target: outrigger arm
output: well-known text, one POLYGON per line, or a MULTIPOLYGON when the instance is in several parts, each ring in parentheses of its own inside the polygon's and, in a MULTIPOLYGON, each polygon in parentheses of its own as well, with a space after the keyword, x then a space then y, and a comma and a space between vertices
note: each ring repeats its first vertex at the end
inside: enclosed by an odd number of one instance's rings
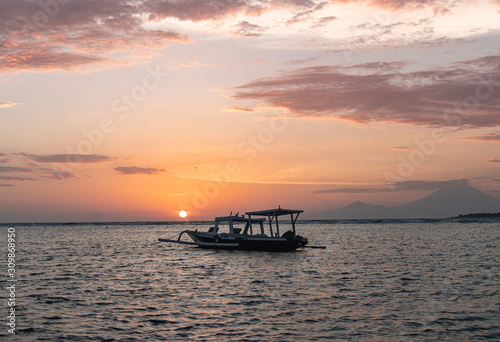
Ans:
POLYGON ((163 242, 171 242, 180 244, 193 245, 199 246, 202 247, 225 247, 227 248, 232 247, 236 248, 240 246, 240 244, 236 243, 212 243, 206 242, 186 241, 182 241, 180 240, 183 234, 189 232, 186 230, 182 232, 181 232, 176 240, 172 239, 159 238, 158 241, 163 242))

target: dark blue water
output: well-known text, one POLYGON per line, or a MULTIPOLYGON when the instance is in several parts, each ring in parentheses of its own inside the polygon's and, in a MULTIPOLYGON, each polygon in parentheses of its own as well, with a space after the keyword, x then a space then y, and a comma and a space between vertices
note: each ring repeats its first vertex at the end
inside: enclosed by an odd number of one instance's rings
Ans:
MULTIPOLYGON (((321 341, 325 340, 374 341, 500 340, 500 223, 421 223, 335 224, 328 223, 298 224, 298 233, 309 238, 311 244, 327 245, 327 249, 308 249, 296 252, 280 253, 205 250, 194 247, 156 242, 159 237, 171 237, 188 227, 184 225, 114 225, 16 226, 17 246, 16 335, 9 335, 6 317, 0 332, 0 339, 16 341, 267 341, 321 341)), ((2 318, 7 316, 5 276, 2 280, 2 318)), ((6 252, 7 227, 1 227, 6 252)))

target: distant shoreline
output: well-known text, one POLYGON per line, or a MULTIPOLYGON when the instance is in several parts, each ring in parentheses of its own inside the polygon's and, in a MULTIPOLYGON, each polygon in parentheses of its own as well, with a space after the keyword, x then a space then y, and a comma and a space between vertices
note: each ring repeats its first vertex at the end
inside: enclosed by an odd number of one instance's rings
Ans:
POLYGON ((456 217, 451 217, 454 218, 500 218, 500 213, 469 213, 471 214, 461 215, 460 215, 456 217))

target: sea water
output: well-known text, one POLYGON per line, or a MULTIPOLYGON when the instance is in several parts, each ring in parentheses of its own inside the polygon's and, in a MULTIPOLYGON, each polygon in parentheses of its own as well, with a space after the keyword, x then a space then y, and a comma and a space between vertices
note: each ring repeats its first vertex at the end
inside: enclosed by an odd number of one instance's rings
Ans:
MULTIPOLYGON (((262 252, 206 250, 195 247, 158 242, 158 237, 172 237, 190 226, 186 224, 98 224, 16 226, 16 301, 15 334, 8 333, 7 272, 3 275, 1 315, 4 321, 0 334, 1 341, 326 341, 451 341, 500 340, 500 223, 421 222, 371 223, 305 222, 297 225, 298 234, 308 237, 311 245, 324 245, 327 249, 306 249, 294 252, 262 252)), ((7 256, 7 226, 1 226, 4 249, 7 256)), ((207 227, 197 224, 194 228, 203 229, 207 227)))

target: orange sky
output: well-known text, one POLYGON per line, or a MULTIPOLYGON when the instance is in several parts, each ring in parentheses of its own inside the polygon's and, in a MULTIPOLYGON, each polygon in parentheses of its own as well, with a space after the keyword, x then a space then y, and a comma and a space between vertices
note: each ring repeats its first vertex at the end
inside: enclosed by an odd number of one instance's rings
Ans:
POLYGON ((431 186, 441 181, 468 178, 473 186, 493 196, 500 195, 500 9, 498 1, 401 1, 397 0, 289 1, 116 1, 18 0, 0 5, 0 222, 173 220, 181 209, 188 211, 188 219, 207 219, 220 215, 279 206, 303 209, 310 215, 360 200, 372 204, 397 205, 421 198, 438 189, 431 186), (406 185, 418 179, 421 188, 406 185))

